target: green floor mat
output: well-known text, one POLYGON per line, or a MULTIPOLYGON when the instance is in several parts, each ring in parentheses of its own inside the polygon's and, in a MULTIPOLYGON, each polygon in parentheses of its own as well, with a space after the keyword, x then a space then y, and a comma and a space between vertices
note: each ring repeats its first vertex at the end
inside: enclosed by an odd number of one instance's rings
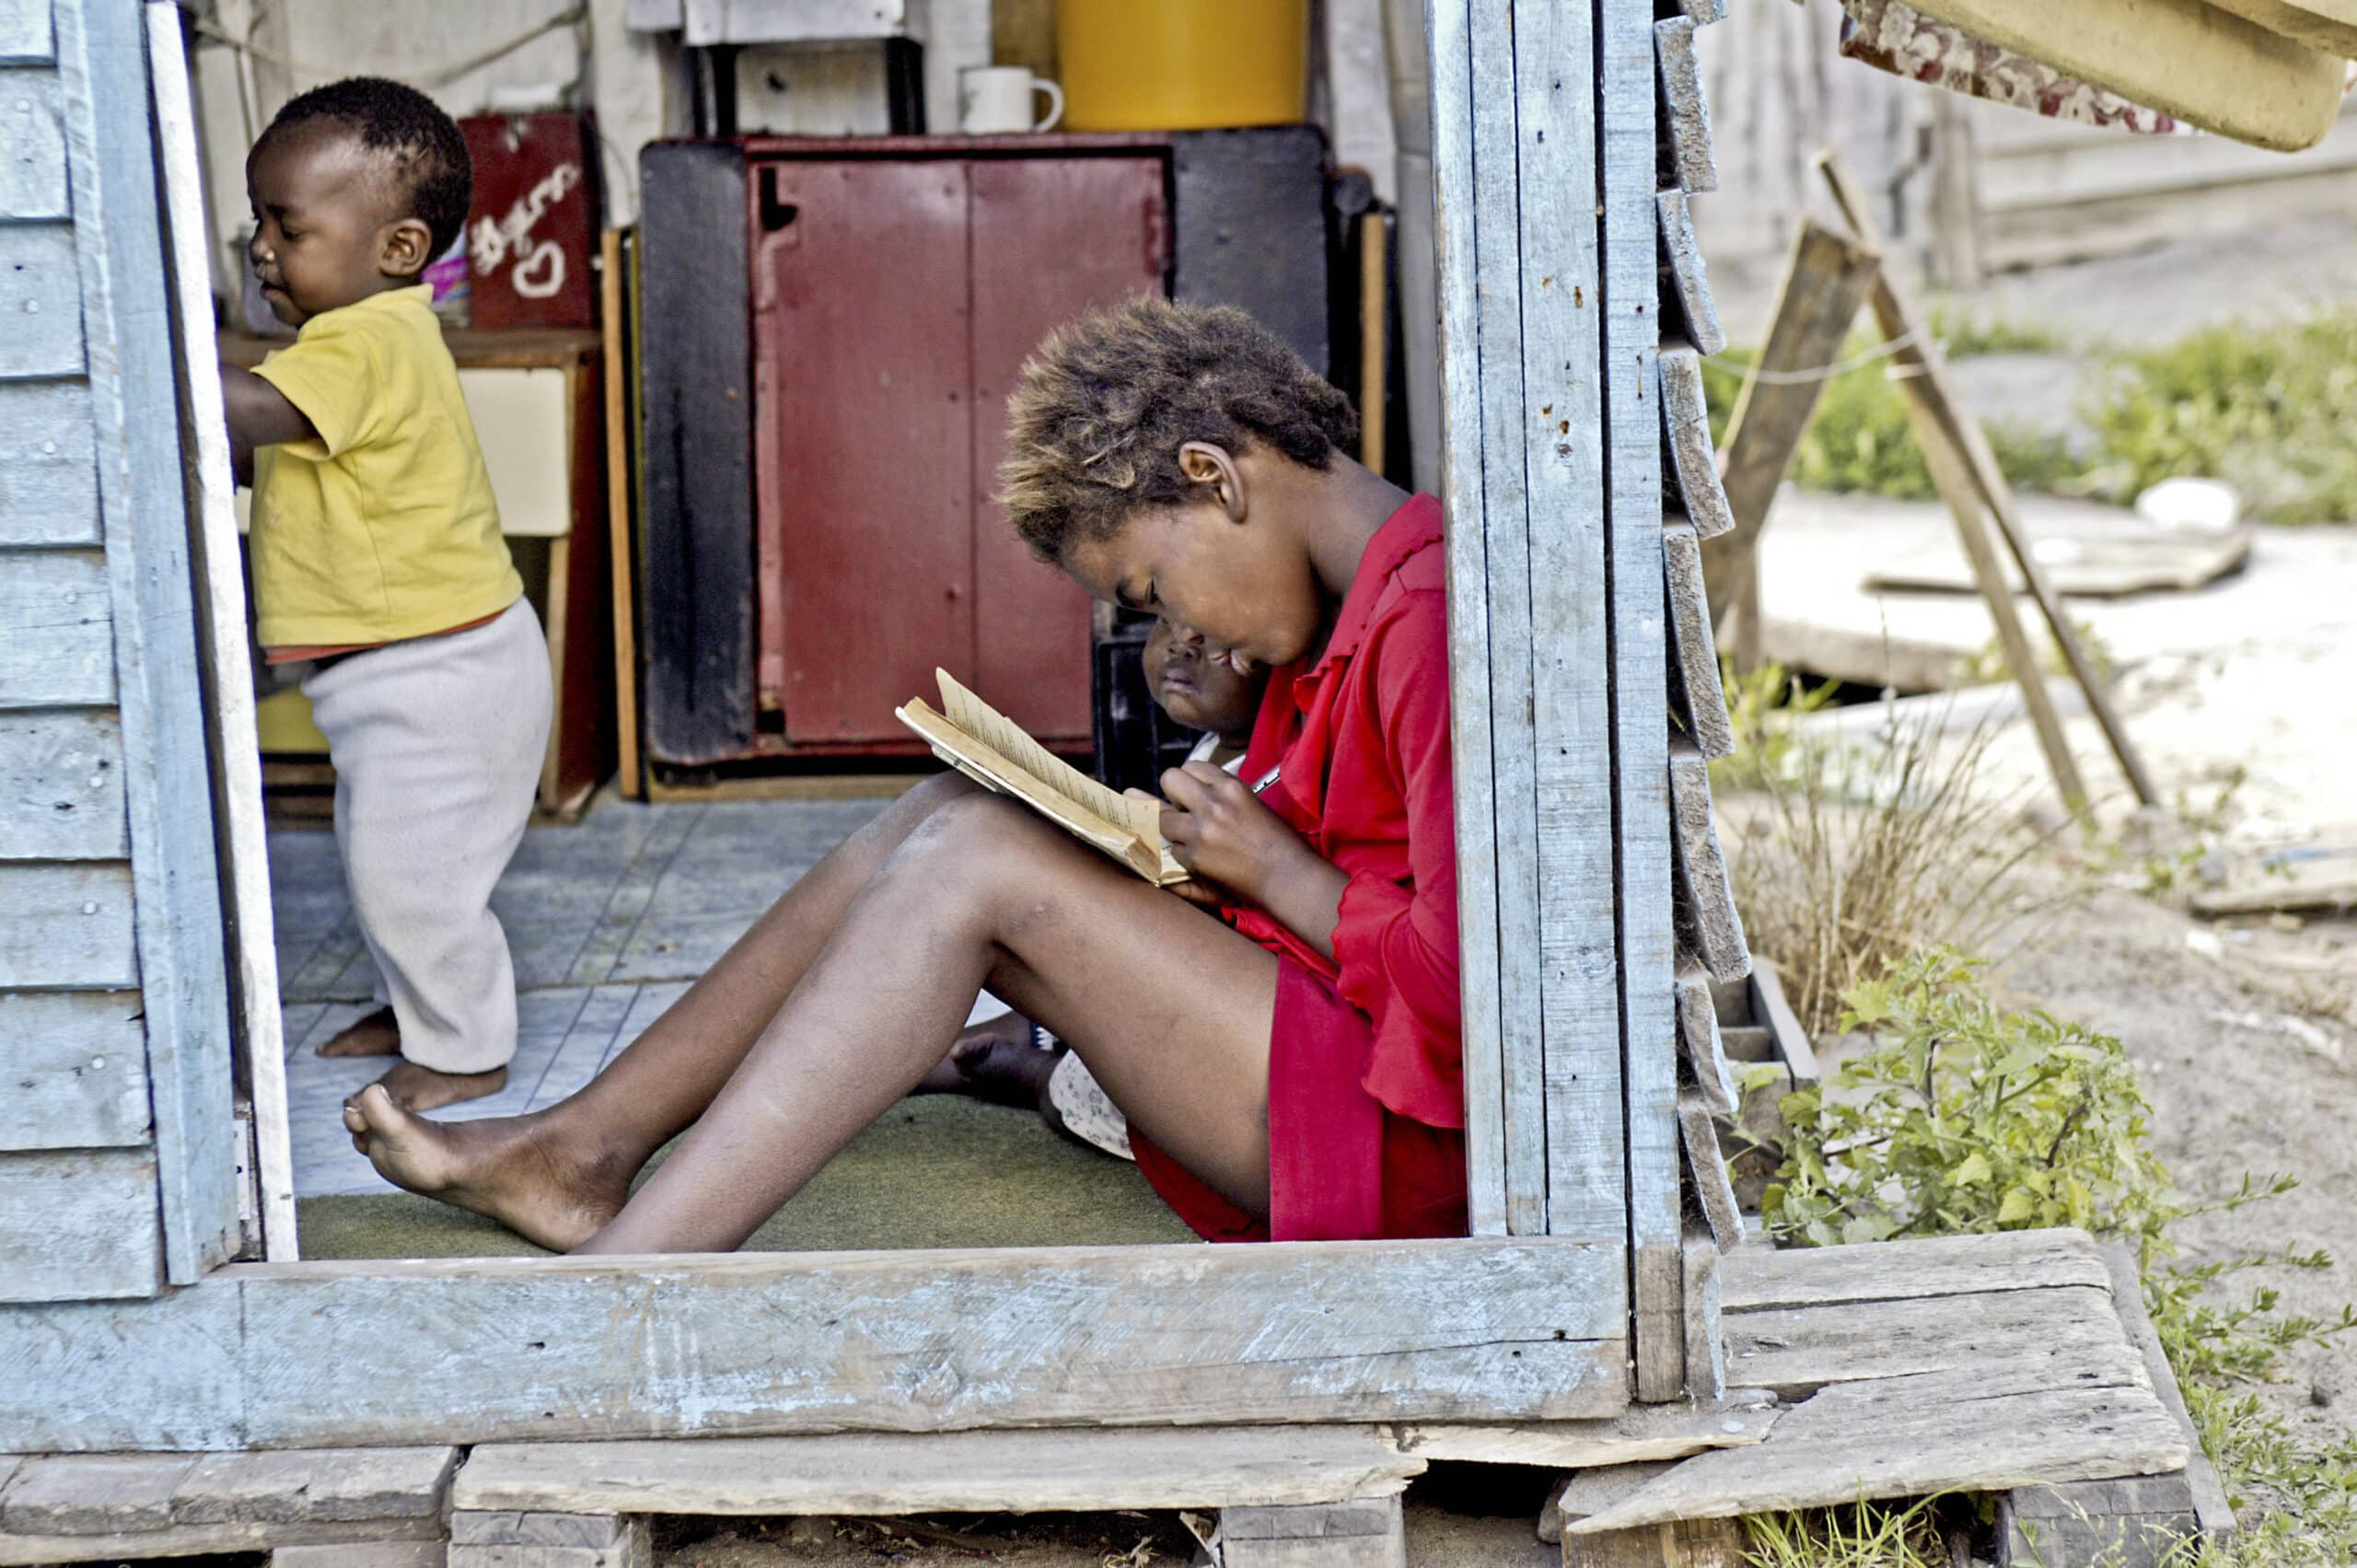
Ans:
MULTIPOLYGON (((1050 1130, 1037 1114, 946 1095, 906 1099, 861 1136, 747 1242, 745 1249, 775 1251, 1156 1243, 1192 1240, 1192 1232, 1158 1200, 1134 1168, 1050 1130)), ((308 1260, 433 1258, 534 1254, 541 1250, 489 1221, 409 1193, 303 1197, 297 1203, 301 1256, 308 1260)))

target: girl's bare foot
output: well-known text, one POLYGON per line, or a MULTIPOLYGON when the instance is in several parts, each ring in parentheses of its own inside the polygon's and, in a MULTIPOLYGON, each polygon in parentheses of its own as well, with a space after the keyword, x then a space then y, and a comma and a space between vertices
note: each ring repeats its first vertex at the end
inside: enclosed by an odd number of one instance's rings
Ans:
POLYGON ((316 1054, 322 1057, 348 1057, 398 1055, 401 1039, 394 1012, 389 1004, 361 1017, 316 1048, 316 1054))
MULTIPOLYGON (((403 1109, 419 1113, 496 1093, 506 1085, 507 1072, 505 1066, 475 1074, 447 1073, 403 1060, 377 1081, 403 1109)), ((356 1101, 357 1096, 346 1100, 347 1107, 356 1101)))
POLYGON ((346 1105, 343 1115, 355 1146, 386 1179, 403 1189, 487 1216, 539 1245, 563 1253, 580 1246, 610 1222, 627 1200, 632 1170, 621 1160, 578 1157, 541 1134, 539 1116, 439 1123, 412 1114, 397 1105, 381 1085, 374 1085, 346 1105))

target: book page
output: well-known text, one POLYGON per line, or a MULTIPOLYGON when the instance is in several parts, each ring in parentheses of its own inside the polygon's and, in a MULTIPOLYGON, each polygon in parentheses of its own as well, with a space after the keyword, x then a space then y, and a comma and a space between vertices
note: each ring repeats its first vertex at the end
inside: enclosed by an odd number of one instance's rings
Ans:
POLYGON ((1110 790, 1046 749, 1029 735, 943 670, 936 669, 946 716, 1045 785, 1092 814, 1130 831, 1145 846, 1158 849, 1163 842, 1159 826, 1160 804, 1134 799, 1110 790))

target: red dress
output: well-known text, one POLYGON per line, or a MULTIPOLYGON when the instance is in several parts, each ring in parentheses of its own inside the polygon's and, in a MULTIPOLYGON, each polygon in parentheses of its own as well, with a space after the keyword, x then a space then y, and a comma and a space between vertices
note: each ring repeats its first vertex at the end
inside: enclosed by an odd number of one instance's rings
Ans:
POLYGON ((1463 1088, 1442 508, 1434 497, 1418 494, 1399 508, 1370 540, 1318 662, 1272 670, 1241 775, 1252 780, 1279 766, 1280 778, 1260 796, 1322 856, 1346 873, 1330 961, 1256 907, 1230 907, 1223 917, 1280 958, 1270 1058, 1271 1219, 1264 1225, 1223 1200, 1132 1130, 1140 1170, 1180 1216, 1209 1240, 1344 1239, 1464 1235, 1466 1225, 1463 1088))

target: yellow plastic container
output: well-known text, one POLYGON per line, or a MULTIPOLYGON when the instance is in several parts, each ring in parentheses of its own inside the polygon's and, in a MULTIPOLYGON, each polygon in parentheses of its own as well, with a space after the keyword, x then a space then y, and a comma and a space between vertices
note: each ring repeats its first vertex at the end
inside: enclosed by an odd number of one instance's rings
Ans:
POLYGON ((1306 117, 1309 0, 1057 0, 1058 63, 1066 99, 1065 127, 1076 131, 1176 130, 1297 122, 1306 117))

